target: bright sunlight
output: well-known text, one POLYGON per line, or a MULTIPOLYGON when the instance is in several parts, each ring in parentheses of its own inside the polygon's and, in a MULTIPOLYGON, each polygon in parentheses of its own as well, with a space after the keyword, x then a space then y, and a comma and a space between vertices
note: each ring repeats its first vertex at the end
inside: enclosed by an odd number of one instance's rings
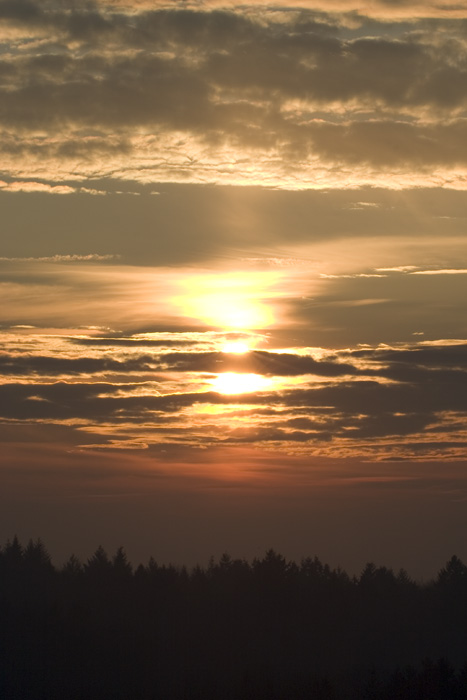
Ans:
POLYGON ((231 341, 224 344, 222 348, 222 352, 228 354, 243 354, 248 353, 250 349, 247 343, 240 341, 231 341))
POLYGON ((175 303, 182 307, 184 315, 199 319, 210 325, 226 329, 242 330, 264 328, 270 326, 275 319, 268 298, 268 291, 277 281, 277 275, 270 273, 226 273, 222 275, 216 274, 197 275, 189 278, 183 282, 183 286, 186 290, 182 295, 175 298, 175 303))

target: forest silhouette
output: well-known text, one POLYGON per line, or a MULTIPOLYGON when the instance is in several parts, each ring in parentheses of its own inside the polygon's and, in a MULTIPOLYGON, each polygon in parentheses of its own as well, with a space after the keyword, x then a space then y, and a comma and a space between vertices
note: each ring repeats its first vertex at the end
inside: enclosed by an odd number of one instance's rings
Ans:
POLYGON ((0 697, 9 700, 436 700, 467 700, 467 566, 454 555, 431 582, 417 583, 404 570, 398 571, 368 563, 359 576, 350 577, 344 570, 331 568, 315 557, 296 563, 271 550, 250 562, 225 555, 203 567, 189 568, 158 564, 154 559, 133 569, 122 547, 111 558, 100 546, 85 564, 72 555, 62 568, 55 568, 42 541, 30 541, 24 548, 16 537, 0 549, 0 697))

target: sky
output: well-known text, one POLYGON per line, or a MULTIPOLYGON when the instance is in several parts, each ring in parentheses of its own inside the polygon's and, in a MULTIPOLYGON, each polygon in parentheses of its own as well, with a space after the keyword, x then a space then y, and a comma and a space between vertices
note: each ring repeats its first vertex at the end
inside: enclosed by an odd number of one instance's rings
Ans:
POLYGON ((157 0, 0 0, 0 476, 0 533, 3 538, 42 538, 58 564, 73 552, 85 561, 100 543, 111 553, 122 544, 135 565, 153 556, 161 563, 206 564, 210 556, 261 557, 270 546, 295 561, 309 555, 357 574, 369 560, 429 579, 453 553, 467 560, 467 302, 467 3, 441 0, 309 0, 256 2, 157 0))

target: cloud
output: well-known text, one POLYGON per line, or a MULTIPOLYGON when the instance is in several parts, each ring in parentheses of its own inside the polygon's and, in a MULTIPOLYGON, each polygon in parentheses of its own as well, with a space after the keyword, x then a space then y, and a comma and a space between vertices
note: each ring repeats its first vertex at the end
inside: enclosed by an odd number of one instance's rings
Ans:
POLYGON ((460 269, 446 269, 424 270, 418 270, 411 272, 411 274, 420 275, 448 275, 467 274, 467 269, 458 268, 460 269))
POLYGON ((320 454, 371 454, 379 458, 442 455, 447 459, 458 458, 467 437, 465 430, 467 398, 466 344, 447 342, 436 344, 416 343, 321 352, 321 360, 301 353, 274 353, 260 350, 237 356, 216 352, 205 352, 193 345, 190 353, 181 343, 179 352, 169 345, 164 349, 154 345, 154 352, 144 354, 144 338, 141 349, 123 342, 104 356, 99 345, 82 344, 77 337, 78 347, 67 337, 57 344, 55 338, 30 334, 28 348, 18 344, 17 352, 1 355, 0 366, 5 381, 0 387, 0 417, 3 422, 28 424, 43 420, 70 426, 100 438, 82 439, 82 444, 113 450, 151 448, 158 444, 180 442, 186 445, 207 447, 214 444, 274 444, 281 449, 298 449, 320 454), (212 377, 223 372, 255 373, 281 378, 261 392, 227 395, 210 389, 212 377), (31 352, 42 337, 42 354, 31 352), (84 354, 76 355, 76 347, 86 348, 84 354))
POLYGON ((50 194, 69 194, 80 193, 94 195, 102 195, 106 192, 84 187, 71 187, 67 185, 54 185, 33 181, 28 182, 18 181, 6 183, 6 182, 0 181, 0 190, 8 192, 38 192, 50 194))
MULTIPOLYGON (((387 275, 375 273, 365 273, 343 274, 332 274, 320 273, 320 278, 325 279, 346 279, 369 278, 383 278, 387 275)), ((368 304, 372 302, 375 303, 382 300, 368 300, 368 304)))
MULTIPOLYGON (((355 24, 364 17, 370 17, 383 19, 428 18, 432 17, 465 18, 466 12, 463 5, 446 0, 396 0, 372 0, 372 2, 359 2, 355 0, 327 0, 326 11, 334 13, 345 13, 349 15, 347 22, 355 24)), ((84 13, 92 19, 82 21, 86 28, 90 25, 101 29, 105 24, 105 19, 108 14, 118 12, 130 15, 136 11, 171 10, 194 10, 211 11, 217 8, 235 10, 239 8, 237 0, 183 0, 173 1, 163 0, 136 0, 130 4, 127 0, 98 0, 94 2, 86 1, 69 0, 61 6, 74 16, 73 20, 78 24, 84 13)), ((30 24, 43 22, 45 17, 57 9, 58 3, 54 0, 45 0, 40 4, 26 0, 2 0, 0 14, 3 18, 30 24)), ((280 11, 301 9, 321 13, 323 9, 322 0, 283 0, 277 1, 256 0, 253 4, 241 6, 251 11, 280 11)))
POLYGON ((190 346, 195 345, 197 341, 180 338, 173 339, 130 337, 89 337, 85 338, 71 338, 70 341, 75 344, 89 346, 103 346, 111 348, 122 346, 137 348, 144 347, 151 347, 156 348, 178 346, 176 347, 190 346))
POLYGON ((392 347, 386 346, 357 350, 346 353, 351 357, 365 357, 370 358, 377 362, 401 363, 406 363, 412 367, 441 368, 465 368, 467 363, 467 344, 461 341, 452 344, 445 340, 442 344, 427 344, 404 347, 392 347))
POLYGON ((67 358, 48 356, 19 356, 0 354, 0 375, 71 375, 78 374, 129 373, 137 372, 144 373, 154 370, 154 361, 152 357, 145 356, 120 360, 115 360, 109 357, 101 358, 67 358))
POLYGON ((69 194, 77 191, 73 188, 65 185, 56 185, 54 186, 43 183, 35 182, 18 182, 8 183, 0 181, 0 189, 12 192, 44 192, 52 194, 69 194))
POLYGON ((257 350, 243 355, 232 355, 224 353, 185 353, 181 352, 173 353, 167 353, 160 357, 160 361, 171 369, 179 371, 256 373, 268 376, 297 376, 307 374, 332 377, 360 374, 360 370, 349 364, 329 361, 315 360, 312 356, 296 355, 285 353, 275 353, 257 350))
POLYGON ((74 254, 70 255, 61 255, 57 254, 52 256, 34 257, 0 257, 0 262, 20 262, 57 263, 90 262, 102 262, 108 260, 115 260, 119 258, 119 256, 110 254, 106 255, 93 254, 83 255, 74 254))
POLYGON ((453 268, 421 269, 414 265, 399 265, 401 266, 376 268, 376 272, 364 273, 360 272, 345 274, 336 274, 320 273, 319 277, 323 279, 347 279, 370 278, 385 278, 388 272, 399 273, 410 275, 460 275, 467 274, 467 269, 461 268, 453 268))
POLYGON ((411 272, 417 269, 417 266, 411 265, 398 265, 400 266, 390 267, 385 267, 377 268, 378 273, 379 272, 411 272))
MULTIPOLYGON (((89 177, 114 175, 126 180, 255 183, 292 187, 324 187, 336 185, 423 183, 465 188, 467 170, 465 92, 467 43, 460 22, 439 20, 388 25, 364 19, 365 8, 360 8, 360 15, 324 13, 283 7, 280 13, 256 6, 221 9, 205 4, 201 10, 188 5, 121 7, 102 4, 87 5, 2 1, 0 15, 25 36, 1 55, 0 116, 2 167, 18 183, 4 186, 11 189, 27 188, 65 194, 75 190, 57 181, 81 176, 85 193, 99 192, 84 183, 89 177), (30 40, 36 31, 38 46, 30 40)), ((372 5, 389 18, 395 6, 382 2, 372 5)), ((449 12, 447 5, 434 3, 425 9, 439 13, 449 12)), ((397 3, 403 15, 422 5, 397 3)))

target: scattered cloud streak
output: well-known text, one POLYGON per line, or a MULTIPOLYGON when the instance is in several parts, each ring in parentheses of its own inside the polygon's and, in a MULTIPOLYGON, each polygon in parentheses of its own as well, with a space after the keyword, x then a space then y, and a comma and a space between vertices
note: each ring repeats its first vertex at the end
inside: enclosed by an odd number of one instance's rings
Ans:
POLYGON ((102 262, 108 260, 114 260, 120 256, 113 255, 100 255, 96 254, 80 255, 75 254, 71 255, 56 255, 45 257, 0 257, 0 262, 27 263, 33 262, 44 263, 57 263, 90 262, 102 262))
POLYGON ((239 354, 204 351, 195 343, 189 352, 183 342, 177 346, 177 338, 152 336, 152 346, 129 336, 117 339, 99 337, 69 337, 58 343, 54 336, 44 338, 40 355, 22 347, 20 331, 10 343, 10 351, 0 356, 0 370, 5 382, 0 387, 0 413, 3 424, 45 422, 74 426, 75 435, 82 436, 82 449, 91 442, 93 449, 155 449, 166 443, 198 448, 219 445, 260 445, 324 456, 371 455, 373 459, 432 458, 459 459, 467 443, 467 345, 459 342, 431 345, 420 343, 315 353, 256 351, 239 354), (213 390, 213 379, 226 373, 268 377, 273 381, 265 389, 226 394, 213 390))

